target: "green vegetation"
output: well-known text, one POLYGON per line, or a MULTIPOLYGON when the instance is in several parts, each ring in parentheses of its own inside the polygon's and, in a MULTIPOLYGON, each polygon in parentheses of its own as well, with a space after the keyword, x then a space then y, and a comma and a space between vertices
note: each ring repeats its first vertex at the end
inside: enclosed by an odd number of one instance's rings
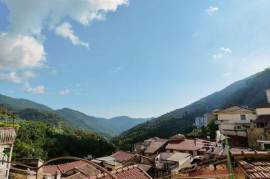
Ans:
MULTIPOLYGON (((32 101, 23 99, 14 98, 6 96, 0 94, 0 116, 1 114, 1 107, 3 108, 2 110, 7 109, 14 114, 15 114, 22 119, 34 121, 39 121, 44 122, 55 125, 58 124, 88 131, 95 132, 107 138, 110 138, 117 135, 126 130, 136 125, 149 120, 149 119, 140 118, 136 119, 130 118, 126 116, 122 116, 109 119, 102 118, 90 116, 78 111, 72 109, 66 108, 61 109, 57 110, 54 110, 42 104, 36 103, 32 101)), ((2 111, 4 113, 6 111, 2 111)))
POLYGON ((214 123, 216 122, 214 120, 210 122, 207 126, 208 127, 204 127, 200 129, 193 129, 193 131, 192 132, 187 134, 186 136, 188 137, 195 138, 207 138, 207 136, 210 136, 210 139, 214 140, 216 136, 216 132, 218 129, 218 125, 214 123))
POLYGON ((42 122, 24 121, 20 121, 19 124, 20 127, 17 131, 17 136, 14 148, 14 158, 40 158, 45 159, 57 157, 62 156, 73 156, 84 157, 88 155, 98 156, 109 155, 115 150, 114 146, 104 139, 96 134, 80 130, 76 130, 65 128, 59 128, 42 122))
MULTIPOLYGON (((204 98, 185 107, 171 112, 154 119, 145 123, 139 125, 123 133, 117 137, 111 140, 116 144, 119 145, 120 148, 127 149, 131 148, 132 144, 150 137, 168 137, 174 134, 179 133, 190 133, 194 127, 192 125, 196 116, 201 116, 205 113, 210 112, 215 109, 219 109, 235 105, 254 107, 258 106, 262 104, 266 103, 266 99, 265 90, 270 88, 270 69, 267 69, 262 72, 258 73, 243 80, 238 81, 227 87, 222 90, 212 94, 204 98)), ((208 130, 212 130, 215 126, 211 126, 208 130)), ((208 133, 205 130, 203 133, 208 133)))
POLYGON ((56 121, 49 119, 44 122, 40 121, 24 120, 20 119, 15 116, 11 114, 6 112, 6 110, 1 110, 5 112, 2 113, 0 109, 0 114, 5 115, 5 120, 0 120, 0 127, 14 127, 16 130, 17 136, 14 147, 14 151, 13 155, 14 159, 25 158, 40 158, 44 160, 51 158, 62 156, 70 156, 85 157, 91 155, 97 157, 105 155, 110 155, 115 149, 115 147, 105 139, 99 136, 95 133, 70 128, 60 125, 61 121, 57 125, 56 121), (49 121, 54 121, 51 123, 47 122, 49 121))

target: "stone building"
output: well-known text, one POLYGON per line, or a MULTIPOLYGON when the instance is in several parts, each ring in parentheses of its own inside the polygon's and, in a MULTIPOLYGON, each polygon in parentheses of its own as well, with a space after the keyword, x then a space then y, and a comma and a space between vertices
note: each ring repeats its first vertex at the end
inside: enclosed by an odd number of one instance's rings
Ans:
POLYGON ((13 147, 16 137, 16 133, 14 128, 7 128, 1 127, 0 130, 0 168, 0 178, 3 179, 8 179, 9 177, 9 171, 11 164, 10 165, 12 155, 13 147))

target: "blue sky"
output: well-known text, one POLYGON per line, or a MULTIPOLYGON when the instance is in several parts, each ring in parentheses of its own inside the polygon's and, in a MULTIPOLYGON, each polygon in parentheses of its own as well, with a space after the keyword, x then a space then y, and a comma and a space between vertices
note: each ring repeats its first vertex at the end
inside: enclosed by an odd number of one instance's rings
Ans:
POLYGON ((64 107, 69 107, 96 116, 110 117, 121 115, 128 115, 134 117, 148 117, 157 116, 186 105, 209 94, 225 87, 231 83, 260 71, 268 67, 270 63, 269 55, 270 29, 269 16, 270 1, 262 0, 252 0, 248 2, 241 0, 231 0, 203 1, 191 0, 186 1, 172 0, 168 1, 162 0, 107 0, 85 5, 79 1, 65 1, 59 0, 59 4, 49 0, 45 5, 43 1, 29 0, 24 1, 24 5, 14 0, 2 0, 0 4, 0 45, 2 52, 0 56, 0 93, 11 96, 33 100, 50 106, 56 109, 64 107), (14 47, 14 43, 24 50, 10 51, 8 47, 14 47))

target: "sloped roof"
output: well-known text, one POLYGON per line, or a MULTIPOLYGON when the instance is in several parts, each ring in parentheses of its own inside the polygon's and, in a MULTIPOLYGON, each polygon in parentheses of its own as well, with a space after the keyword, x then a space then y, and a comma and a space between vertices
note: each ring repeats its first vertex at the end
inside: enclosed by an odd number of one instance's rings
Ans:
POLYGON ((264 161, 258 161, 248 162, 244 160, 240 160, 242 161, 239 161, 240 167, 246 172, 244 172, 247 176, 249 178, 270 178, 270 162, 264 161))
POLYGON ((173 161, 177 162, 187 158, 191 156, 189 153, 186 153, 177 152, 173 153, 169 158, 166 159, 169 161, 173 161))
POLYGON ((147 146, 145 151, 144 152, 144 153, 151 154, 155 153, 156 152, 161 148, 167 143, 167 140, 158 140, 156 141, 151 141, 149 145, 147 146))
POLYGON ((182 134, 177 134, 175 135, 170 137, 170 140, 184 140, 185 138, 186 137, 182 134))
POLYGON ((200 146, 198 146, 196 145, 196 141, 191 139, 186 139, 182 141, 177 143, 171 142, 168 143, 166 147, 166 149, 171 150, 187 151, 196 151, 202 148, 201 144, 200 146))
POLYGON ((121 166, 122 164, 118 162, 117 162, 115 158, 111 156, 108 156, 104 157, 96 158, 96 160, 102 161, 106 163, 107 164, 111 165, 112 166, 121 166))
POLYGON ((121 163, 124 162, 125 162, 131 159, 135 156, 134 154, 122 151, 117 151, 117 152, 111 155, 111 156, 115 158, 116 161, 121 163))
MULTIPOLYGON (((146 172, 137 165, 132 165, 134 166, 130 166, 116 170, 110 173, 113 175, 118 179, 151 179, 153 178, 146 173, 146 172)), ((106 174, 99 174, 99 175, 88 177, 88 179, 112 179, 106 174)))
POLYGON ((222 110, 217 111, 216 114, 228 113, 231 114, 240 114, 238 113, 243 114, 250 113, 254 113, 254 110, 247 107, 233 106, 222 110))
POLYGON ((99 173, 101 172, 89 164, 83 161, 74 161, 76 162, 72 162, 56 165, 50 165, 44 166, 42 167, 43 173, 53 175, 57 174, 57 172, 63 173, 62 174, 67 172, 73 169, 78 169, 85 172, 86 173, 90 175, 99 173))

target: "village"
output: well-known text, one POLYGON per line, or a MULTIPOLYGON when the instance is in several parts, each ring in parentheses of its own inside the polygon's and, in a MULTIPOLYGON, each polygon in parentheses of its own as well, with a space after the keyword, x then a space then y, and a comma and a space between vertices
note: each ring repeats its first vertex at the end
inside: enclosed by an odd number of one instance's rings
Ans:
POLYGON ((12 162, 12 152, 16 135, 15 129, 11 127, 0 128, 1 159, 0 168, 0 174, 1 178, 31 179, 37 178, 52 179, 81 179, 88 178, 92 179, 105 178, 132 179, 171 178, 270 178, 270 152, 266 151, 270 148, 270 89, 266 91, 266 96, 268 103, 255 109, 248 108, 247 106, 233 106, 223 109, 216 109, 202 116, 199 116, 194 119, 194 126, 199 130, 208 126, 211 122, 216 124, 218 128, 215 139, 211 139, 208 135, 206 139, 194 138, 189 138, 182 134, 176 134, 168 138, 153 137, 135 144, 132 151, 117 151, 111 155, 97 158, 87 157, 83 159, 72 157, 61 157, 45 162, 40 159, 23 159, 20 161, 12 162), (58 160, 62 162, 56 164, 53 162, 58 160))

